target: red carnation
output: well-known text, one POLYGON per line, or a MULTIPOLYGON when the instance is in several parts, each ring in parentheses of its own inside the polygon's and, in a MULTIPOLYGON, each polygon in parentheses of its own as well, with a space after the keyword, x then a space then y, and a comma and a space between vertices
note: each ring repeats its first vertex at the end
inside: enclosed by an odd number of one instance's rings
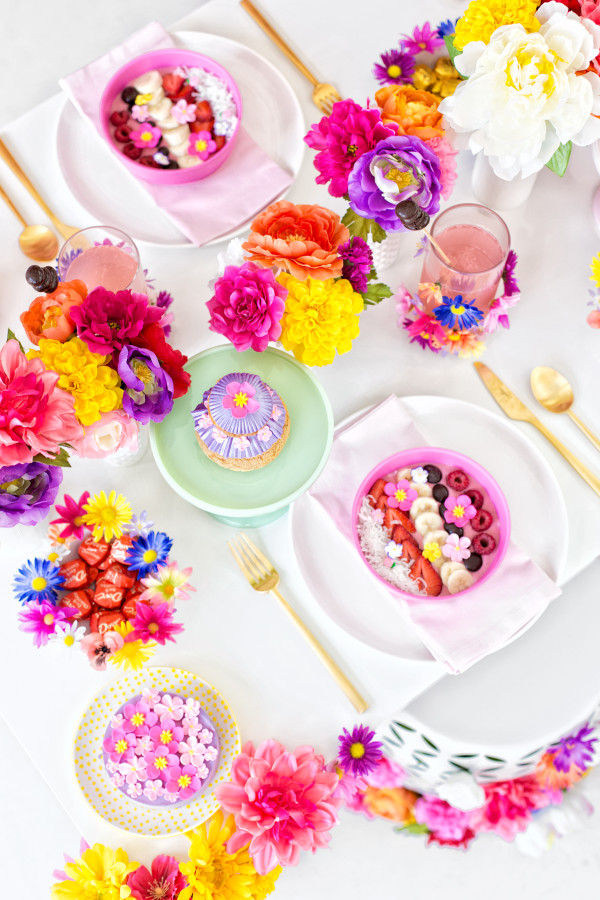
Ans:
POLYGON ((188 357, 172 347, 166 341, 163 329, 159 324, 153 323, 144 327, 138 336, 131 343, 137 346, 151 351, 155 354, 164 370, 171 378, 173 382, 175 399, 186 394, 191 384, 191 375, 182 369, 188 359, 188 357))

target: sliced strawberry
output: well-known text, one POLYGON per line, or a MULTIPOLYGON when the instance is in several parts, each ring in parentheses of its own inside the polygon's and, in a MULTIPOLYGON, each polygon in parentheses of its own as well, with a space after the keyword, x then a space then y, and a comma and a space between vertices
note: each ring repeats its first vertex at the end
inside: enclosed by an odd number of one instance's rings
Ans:
POLYGON ((215 152, 221 149, 225 145, 226 141, 226 139, 224 135, 214 135, 214 140, 216 144, 216 150, 215 152))
MULTIPOLYGON (((400 558, 406 561, 417 561, 420 555, 420 551, 416 543, 411 539, 402 542, 402 552, 400 558)), ((412 567, 409 573, 412 578, 412 567)))
POLYGON ((385 495, 381 495, 374 506, 378 509, 385 510, 387 507, 387 496, 385 495))
POLYGON ((441 593, 442 587, 442 580, 439 574, 429 561, 425 559, 421 554, 415 561, 409 572, 409 576, 415 580, 421 579, 425 584, 427 596, 437 596, 441 593))
POLYGON ((416 541, 408 531, 400 524, 396 524, 393 531, 393 540, 397 543, 402 543, 406 541, 410 541, 413 544, 418 547, 418 545, 416 541))
POLYGON ((368 495, 369 500, 372 506, 376 506, 375 505, 384 492, 384 488, 386 483, 383 478, 378 478, 369 490, 368 495))
POLYGON ((407 514, 401 510, 396 510, 398 515, 397 517, 400 524, 402 524, 404 528, 411 533, 415 533, 416 528, 413 522, 407 514))
POLYGON ((172 73, 167 73, 169 74, 163 75, 162 82, 163 89, 167 95, 174 95, 179 92, 184 82, 184 77, 172 73))

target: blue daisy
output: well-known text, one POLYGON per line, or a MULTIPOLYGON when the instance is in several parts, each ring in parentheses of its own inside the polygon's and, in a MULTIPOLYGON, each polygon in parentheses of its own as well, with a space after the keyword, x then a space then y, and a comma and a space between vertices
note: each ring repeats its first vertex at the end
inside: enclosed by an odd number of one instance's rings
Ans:
POLYGON ((456 21, 454 22, 449 19, 440 23, 436 31, 437 36, 443 39, 447 35, 452 35, 455 31, 456 21))
POLYGON ((477 308, 474 301, 467 301, 463 300, 462 295, 458 295, 453 298, 443 296, 441 304, 434 309, 435 318, 444 326, 450 329, 455 329, 466 330, 475 326, 483 320, 483 312, 477 308))
POLYGON ((14 582, 14 591, 20 603, 28 603, 35 600, 40 601, 47 601, 55 605, 58 598, 57 592, 65 580, 61 574, 58 567, 46 559, 35 558, 32 563, 29 559, 19 570, 14 582))
POLYGON ((161 532, 150 531, 147 535, 141 535, 134 539, 133 543, 128 552, 126 560, 129 569, 137 570, 139 580, 145 577, 167 563, 168 558, 173 542, 165 533, 161 532))

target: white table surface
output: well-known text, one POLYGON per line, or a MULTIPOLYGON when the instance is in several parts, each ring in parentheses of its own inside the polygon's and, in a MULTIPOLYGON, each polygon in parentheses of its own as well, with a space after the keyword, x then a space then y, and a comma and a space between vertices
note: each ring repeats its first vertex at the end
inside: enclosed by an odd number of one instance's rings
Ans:
MULTIPOLYGON (((179 561, 192 564, 198 593, 182 610, 187 632, 177 646, 154 655, 153 662, 188 667, 218 686, 237 716, 244 740, 274 736, 293 745, 310 740, 324 754, 331 754, 338 731, 356 721, 351 708, 274 605, 250 594, 230 563, 224 541, 232 532, 186 504, 163 483, 149 454, 134 470, 78 462, 62 484, 69 493, 113 487, 125 490, 136 511, 146 507, 174 539, 179 561), (268 664, 263 657, 265 635, 271 648, 268 664)), ((0 570, 4 578, 9 640, 0 667, 5 688, 0 711, 54 791, 54 797, 4 726, 0 734, 4 771, 2 833, 3 858, 25 860, 35 846, 35 865, 21 866, 6 888, 9 896, 26 887, 33 897, 48 890, 49 871, 60 863, 60 849, 76 854, 78 835, 122 846, 145 863, 157 852, 182 851, 186 842, 175 840, 149 844, 117 832, 94 815, 79 794, 70 770, 70 738, 84 706, 107 678, 33 651, 28 638, 16 631, 16 613, 8 586, 16 561, 35 554, 35 529, 16 529, 0 536, 0 570), (32 736, 31 718, 55 712, 43 744, 32 736)), ((57 79, 97 56, 152 18, 188 29, 211 31, 244 42, 278 66, 298 95, 308 124, 318 119, 306 83, 233 0, 215 0, 195 10, 197 3, 179 1, 166 8, 154 0, 124 4, 112 0, 92 9, 64 0, 59 12, 38 2, 9 9, 0 58, 0 74, 13 86, 0 109, 2 134, 61 218, 74 224, 91 224, 87 215, 65 191, 53 151, 53 125, 62 100, 55 96, 57 79)), ((544 170, 527 209, 505 214, 521 261, 522 302, 511 318, 512 330, 492 338, 484 360, 531 405, 527 373, 536 364, 556 365, 574 381, 578 410, 600 431, 597 391, 600 357, 597 333, 585 325, 588 265, 599 243, 592 229, 589 204, 597 180, 589 151, 576 151, 562 184, 544 170)), ((549 864, 522 859, 496 839, 479 839, 467 859, 449 852, 423 858, 423 842, 396 837, 386 822, 367 823, 345 814, 329 851, 284 874, 277 892, 281 898, 382 895, 419 888, 426 897, 443 888, 448 896, 475 896, 476 872, 501 870, 487 896, 557 896, 567 887, 595 885, 600 867, 590 852, 600 833, 597 819, 585 834, 562 841, 549 864)), ((335 83, 343 94, 362 101, 376 88, 369 71, 379 52, 393 45, 399 35, 429 17, 433 24, 461 12, 461 3, 434 0, 417 5, 401 0, 390 23, 390 5, 378 0, 365 12, 355 4, 305 2, 297 6, 262 0, 262 9, 278 23, 318 76, 335 83)), ((521 425, 551 463, 568 503, 570 537, 563 595, 521 641, 463 675, 464 693, 454 678, 443 702, 482 704, 482 684, 488 683, 488 703, 503 703, 502 674, 528 662, 519 645, 529 641, 533 684, 539 654, 558 684, 560 645, 554 667, 548 648, 564 630, 566 664, 577 646, 576 625, 587 620, 597 592, 599 564, 592 565, 570 586, 567 581, 588 566, 598 551, 600 502, 543 440, 521 425)), ((392 302, 364 315, 360 338, 352 352, 318 373, 331 399, 337 421, 391 391, 460 397, 497 411, 468 362, 438 359, 412 346, 396 328, 392 302)), ((406 664, 366 650, 328 622, 302 584, 293 557, 285 520, 261 530, 258 539, 279 564, 286 591, 355 677, 371 701, 368 722, 409 701, 441 676, 435 663, 406 664)), ((206 325, 207 282, 215 273, 215 248, 170 251, 140 246, 142 258, 160 285, 176 295, 173 343, 191 355, 215 342, 206 325)), ((18 225, 7 209, 0 209, 1 328, 15 324, 31 293, 22 280, 27 263, 17 250, 18 225)), ((341 209, 315 181, 309 152, 289 198, 296 202, 317 202, 341 209)), ((543 413, 545 422, 593 468, 599 461, 570 423, 543 413)), ((31 222, 43 222, 42 214, 14 178, 2 166, 0 179, 31 222)), ((384 276, 394 288, 401 279, 414 283, 418 275, 409 235, 402 260, 384 276)), ((600 694, 600 677, 592 664, 581 669, 581 698, 600 694)), ((422 696, 423 710, 434 720, 449 679, 422 696)), ((461 161, 461 182, 450 202, 470 199, 469 160, 461 161)), ((600 779, 593 774, 587 783, 600 802, 600 779)), ((557 698, 566 718, 570 695, 557 698)), ((551 706, 554 695, 550 689, 542 701, 551 706)))

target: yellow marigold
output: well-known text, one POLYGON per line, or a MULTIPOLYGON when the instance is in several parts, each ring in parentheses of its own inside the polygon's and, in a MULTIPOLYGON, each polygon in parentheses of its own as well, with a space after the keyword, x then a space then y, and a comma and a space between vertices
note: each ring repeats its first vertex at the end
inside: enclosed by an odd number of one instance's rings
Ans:
POLYGON ((188 886, 179 893, 178 900, 263 900, 274 888, 275 882, 281 871, 281 867, 276 868, 266 876, 261 876, 257 873, 246 846, 234 853, 228 853, 226 847, 227 842, 236 830, 233 815, 225 820, 223 813, 220 809, 210 820, 193 831, 186 833, 191 842, 189 850, 189 862, 179 864, 180 872, 187 878, 188 886))
POLYGON ((363 297, 354 291, 350 282, 345 279, 316 280, 309 278, 301 282, 283 272, 277 279, 288 291, 284 313, 281 322, 281 340, 284 348, 293 352, 294 356, 306 365, 319 366, 331 364, 337 351, 340 355, 351 350, 352 340, 359 335, 359 313, 364 309, 363 297))
POLYGON ((134 631, 134 626, 127 620, 116 625, 113 630, 117 632, 123 638, 125 642, 119 650, 113 652, 109 658, 111 663, 126 670, 136 670, 142 668, 143 664, 152 656, 157 645, 155 641, 149 641, 145 643, 138 639, 138 640, 127 641, 128 636, 134 631))
POLYGON ((116 371, 105 364, 108 358, 91 352, 86 343, 79 338, 75 337, 63 343, 53 339, 39 339, 39 351, 30 351, 28 358, 39 357, 47 368, 59 373, 58 387, 73 395, 75 415, 81 424, 87 426, 99 420, 102 414, 122 407, 123 390, 119 387, 121 379, 116 371))
POLYGON ((480 41, 487 44, 493 32, 500 26, 511 24, 522 24, 527 32, 539 31, 539 24, 535 18, 535 13, 539 4, 539 0, 473 0, 456 24, 454 40, 454 44, 457 50, 462 50, 469 42, 480 41))
POLYGON ((129 862, 127 853, 121 848, 114 850, 98 842, 84 851, 80 859, 65 864, 64 871, 69 879, 53 885, 50 892, 54 900, 105 900, 124 900, 131 896, 131 890, 125 883, 129 874, 139 867, 139 862, 129 862))

